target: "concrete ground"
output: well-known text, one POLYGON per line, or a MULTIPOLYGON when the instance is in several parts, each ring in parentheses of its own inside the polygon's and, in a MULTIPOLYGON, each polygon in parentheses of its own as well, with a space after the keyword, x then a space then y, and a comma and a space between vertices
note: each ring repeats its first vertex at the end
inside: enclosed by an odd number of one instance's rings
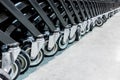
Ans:
POLYGON ((38 67, 32 68, 31 68, 24 74, 19 77, 18 80, 120 80, 120 13, 117 13, 117 14, 106 22, 103 26, 99 28, 95 28, 92 32, 83 37, 79 42, 76 42, 68 47, 69 48, 62 52, 59 52, 56 56, 49 58, 45 58, 45 59, 42 64, 41 63, 38 67))

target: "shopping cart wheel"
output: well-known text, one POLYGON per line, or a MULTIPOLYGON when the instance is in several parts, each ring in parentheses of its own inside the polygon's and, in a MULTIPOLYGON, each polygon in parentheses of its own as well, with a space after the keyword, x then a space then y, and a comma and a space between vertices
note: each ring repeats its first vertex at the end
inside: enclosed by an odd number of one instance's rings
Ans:
POLYGON ((96 26, 101 27, 103 24, 103 20, 100 18, 99 17, 97 21, 96 19, 96 26))
POLYGON ((70 44, 74 42, 76 39, 76 34, 73 34, 75 35, 71 38, 69 38, 69 42, 70 44))
POLYGON ((52 49, 48 49, 48 41, 46 41, 43 51, 44 51, 44 55, 47 57, 49 57, 53 56, 57 53, 58 49, 58 47, 57 42, 52 49))
POLYGON ((86 30, 87 33, 90 31, 91 27, 90 25, 87 25, 86 30))
POLYGON ((89 29, 90 32, 93 31, 93 30, 95 26, 91 25, 90 26, 90 31, 89 29))
POLYGON ((111 18, 113 15, 111 11, 109 14, 109 18, 111 18))
MULTIPOLYGON (((34 57, 34 59, 30 57, 30 66, 33 67, 37 66, 38 65, 43 61, 44 57, 44 55, 43 50, 40 50, 38 55, 37 55, 35 59, 34 57)), ((31 51, 31 47, 28 43, 28 45, 25 45, 23 49, 24 49, 26 53, 30 55, 31 51)))
POLYGON ((67 48, 69 41, 69 39, 65 44, 63 41, 63 36, 62 34, 58 41, 58 44, 59 50, 65 50, 63 49, 67 48))
POLYGON ((12 80, 9 74, 4 71, 5 70, 0 69, 0 80, 12 80))
POLYGON ((29 56, 25 51, 21 50, 20 55, 19 53, 18 59, 21 65, 21 73, 23 73, 27 71, 30 65, 30 57, 29 56))
POLYGON ((86 33, 86 30, 81 30, 81 34, 83 37, 86 33))
POLYGON ((93 21, 90 25, 90 31, 89 29, 90 32, 93 31, 93 30, 95 26, 96 25, 92 25, 94 24, 93 21))
POLYGON ((74 40, 79 41, 80 40, 82 36, 81 35, 81 31, 79 27, 78 28, 76 32, 76 39, 74 40))
POLYGON ((16 79, 19 75, 21 71, 21 65, 19 61, 20 60, 16 60, 14 64, 13 64, 9 73, 9 75, 10 75, 12 80, 16 80, 16 79))
POLYGON ((102 17, 103 22, 105 23, 107 20, 107 18, 104 14, 102 17))

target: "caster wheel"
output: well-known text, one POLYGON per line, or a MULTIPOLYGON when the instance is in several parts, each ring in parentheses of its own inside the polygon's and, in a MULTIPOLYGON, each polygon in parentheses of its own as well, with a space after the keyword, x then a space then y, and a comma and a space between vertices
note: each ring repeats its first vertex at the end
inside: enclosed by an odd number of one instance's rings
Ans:
POLYGON ((1 69, 0 70, 0 80, 12 80, 9 74, 8 74, 4 71, 1 69))
MULTIPOLYGON (((43 61, 44 57, 43 49, 42 51, 41 49, 39 53, 36 57, 35 59, 34 57, 34 59, 30 57, 30 66, 33 67, 37 66, 38 65, 43 61)), ((31 49, 30 45, 26 45, 24 48, 25 52, 30 55, 31 51, 31 49)))
POLYGON ((43 51, 41 50, 40 50, 38 55, 35 57, 37 58, 31 59, 31 63, 30 66, 33 67, 38 65, 43 61, 44 57, 43 51))
POLYGON ((108 18, 111 18, 110 12, 108 15, 108 18))
POLYGON ((30 59, 28 54, 26 53, 24 53, 26 52, 22 50, 19 55, 18 58, 19 61, 21 65, 21 73, 23 73, 27 71, 30 65, 30 59))
POLYGON ((63 49, 67 48, 69 42, 68 40, 65 44, 63 41, 63 36, 62 34, 58 41, 58 44, 59 50, 65 50, 63 49))
POLYGON ((84 36, 86 32, 86 29, 83 29, 81 25, 77 25, 79 26, 79 31, 81 36, 84 36))
POLYGON ((43 50, 44 51, 44 55, 47 57, 49 57, 53 56, 57 53, 58 49, 58 47, 57 42, 51 50, 48 49, 48 40, 45 44, 45 46, 43 50))
POLYGON ((85 35, 86 31, 84 30, 82 30, 81 33, 82 36, 85 35))
POLYGON ((86 29, 87 34, 90 30, 90 27, 92 26, 87 26, 86 29))
POLYGON ((80 28, 78 28, 76 32, 76 39, 74 40, 79 41, 80 40, 82 36, 81 35, 80 28))
POLYGON ((89 30, 90 32, 93 31, 94 27, 95 29, 95 22, 92 22, 90 25, 90 29, 89 30))
POLYGON ((92 29, 96 26, 90 25, 90 31, 89 29, 90 32, 94 30, 92 29))
POLYGON ((103 20, 101 19, 99 19, 96 21, 96 25, 99 27, 103 25, 103 20))
POLYGON ((10 73, 9 71, 9 75, 10 75, 12 80, 16 80, 16 79, 19 75, 21 71, 21 65, 19 61, 17 59, 14 64, 13 63, 10 73))
POLYGON ((103 15, 102 19, 104 23, 108 20, 107 19, 105 15, 103 15))
POLYGON ((76 34, 73 34, 75 35, 71 38, 69 38, 69 42, 70 44, 74 42, 76 39, 76 34))

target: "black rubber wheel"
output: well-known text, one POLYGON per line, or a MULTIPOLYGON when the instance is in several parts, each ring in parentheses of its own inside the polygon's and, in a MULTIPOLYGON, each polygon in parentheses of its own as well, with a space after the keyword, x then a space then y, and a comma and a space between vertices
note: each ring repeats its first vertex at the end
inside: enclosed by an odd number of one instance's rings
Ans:
POLYGON ((81 34, 83 37, 86 33, 86 30, 81 30, 81 34))
POLYGON ((21 50, 20 55, 19 53, 18 59, 21 65, 21 74, 22 74, 27 71, 30 65, 30 57, 29 56, 25 51, 21 50))
POLYGON ((4 71, 5 70, 0 69, 0 80, 12 80, 9 74, 4 71))
POLYGON ((78 28, 76 32, 76 39, 74 40, 79 41, 80 40, 82 36, 81 35, 80 28, 78 28))
POLYGON ((72 44, 76 39, 76 34, 73 34, 75 35, 71 38, 69 38, 69 43, 72 44))
POLYGON ((95 26, 93 22, 90 24, 90 31, 89 29, 90 32, 93 31, 93 30, 95 26))
POLYGON ((102 17, 103 22, 105 23, 107 20, 106 16, 104 14, 102 17))
POLYGON ((44 54, 46 57, 50 57, 54 56, 57 52, 58 50, 58 46, 56 42, 54 46, 50 51, 48 48, 48 42, 47 40, 43 49, 44 53, 44 54))
POLYGON ((90 31, 89 29, 90 32, 94 30, 92 29, 96 26, 90 25, 90 31))
POLYGON ((58 44, 59 50, 63 50, 67 48, 69 41, 69 39, 65 44, 63 41, 63 35, 61 35, 58 41, 58 44))
MULTIPOLYGON (((44 57, 44 53, 42 49, 41 49, 39 53, 36 57, 35 59, 34 57, 34 59, 30 57, 30 64, 31 67, 34 67, 38 65, 43 61, 44 57)), ((27 54, 29 54, 29 56, 30 56, 31 50, 31 46, 29 45, 25 45, 23 49, 24 49, 27 54)))
POLYGON ((20 60, 16 60, 14 64, 12 66, 11 70, 9 74, 10 75, 12 80, 16 80, 16 78, 20 75, 21 69, 21 65, 19 61, 20 60))
POLYGON ((58 47, 57 42, 51 50, 48 49, 48 41, 46 41, 43 51, 44 51, 44 55, 47 57, 49 57, 53 56, 57 53, 58 49, 58 47))
POLYGON ((109 18, 111 18, 113 16, 111 11, 109 14, 109 18))
POLYGON ((97 18, 99 19, 96 21, 96 26, 101 27, 103 24, 103 20, 101 18, 97 18))

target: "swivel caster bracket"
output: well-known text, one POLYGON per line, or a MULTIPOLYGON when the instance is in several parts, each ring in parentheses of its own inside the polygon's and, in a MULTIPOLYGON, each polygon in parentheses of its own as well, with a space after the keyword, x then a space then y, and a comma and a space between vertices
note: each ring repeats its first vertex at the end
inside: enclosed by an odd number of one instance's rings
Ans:
POLYGON ((66 43, 68 41, 70 33, 70 27, 72 26, 68 25, 67 25, 64 30, 63 44, 64 43, 66 43))
POLYGON ((31 58, 35 58, 38 54, 41 49, 44 45, 45 41, 44 38, 37 38, 35 42, 32 42, 31 53, 31 58))
POLYGON ((48 49, 51 50, 55 45, 60 36, 60 32, 56 32, 54 33, 52 34, 54 35, 50 35, 49 38, 48 45, 48 49))
POLYGON ((73 25, 70 29, 70 38, 72 38, 75 34, 77 30, 78 25, 73 25))

